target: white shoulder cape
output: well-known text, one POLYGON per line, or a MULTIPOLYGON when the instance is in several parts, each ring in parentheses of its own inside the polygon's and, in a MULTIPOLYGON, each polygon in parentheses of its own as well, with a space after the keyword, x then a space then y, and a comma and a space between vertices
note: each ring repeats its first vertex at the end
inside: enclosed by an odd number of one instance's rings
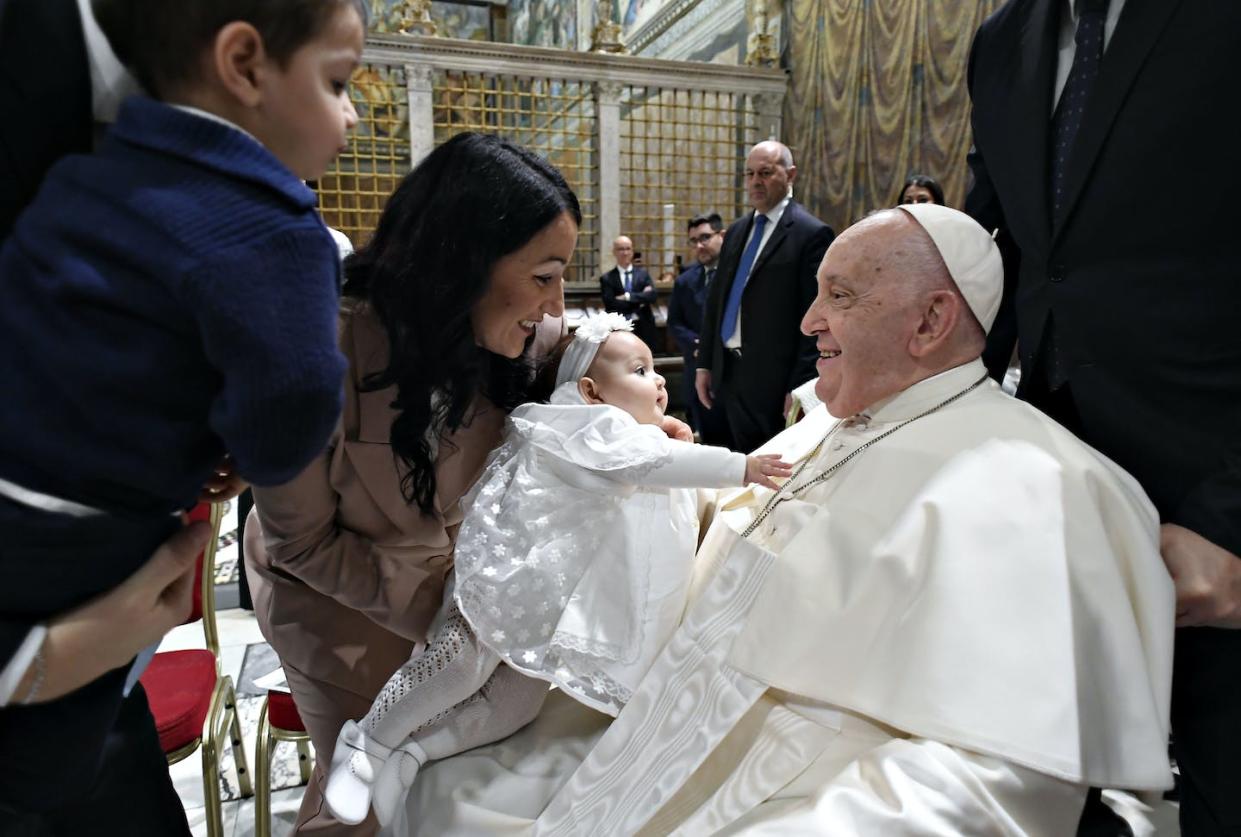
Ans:
MULTIPOLYGON (((730 655, 731 664, 772 686, 849 709, 904 731, 1014 762, 1071 782, 1134 789, 1170 787, 1167 746, 1174 607, 1174 590, 1158 551, 1158 516, 1134 479, 1046 417, 987 383, 984 388, 876 444, 840 473, 831 497, 782 551, 730 655)), ((822 406, 767 447, 804 456, 835 420, 822 406)))

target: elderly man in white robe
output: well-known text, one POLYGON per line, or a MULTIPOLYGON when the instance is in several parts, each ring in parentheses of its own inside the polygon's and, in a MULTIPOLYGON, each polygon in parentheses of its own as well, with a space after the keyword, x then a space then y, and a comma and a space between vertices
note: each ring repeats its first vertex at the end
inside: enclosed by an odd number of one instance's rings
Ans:
POLYGON ((932 204, 879 212, 835 240, 818 271, 818 296, 801 324, 820 349, 816 395, 825 403, 764 447, 799 466, 778 492, 758 487, 721 492, 699 553, 695 583, 682 625, 613 724, 554 693, 537 721, 505 741, 433 765, 418 776, 400 832, 424 834, 592 834, 1072 835, 1090 785, 1156 791, 1172 784, 1166 753, 1174 612, 1173 588, 1159 555, 1157 514, 1134 479, 1039 412, 1007 396, 987 377, 979 355, 1000 299, 1001 259, 986 231, 962 213, 932 204))

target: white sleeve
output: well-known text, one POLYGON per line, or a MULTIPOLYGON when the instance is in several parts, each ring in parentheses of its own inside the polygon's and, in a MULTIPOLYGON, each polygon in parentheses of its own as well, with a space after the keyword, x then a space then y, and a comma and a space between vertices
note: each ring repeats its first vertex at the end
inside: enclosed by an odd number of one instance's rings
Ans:
POLYGON ((612 479, 644 487, 661 488, 713 488, 738 487, 744 484, 746 465, 746 455, 723 448, 669 439, 667 455, 655 462, 600 473, 612 479))
POLYGON ((861 755, 818 792, 795 807, 748 830, 747 834, 789 835, 810 834, 881 834, 887 837, 960 837, 964 835, 1017 837, 1072 834, 1076 831, 1088 787, 1072 784, 993 757, 984 756, 927 739, 895 739, 861 755))

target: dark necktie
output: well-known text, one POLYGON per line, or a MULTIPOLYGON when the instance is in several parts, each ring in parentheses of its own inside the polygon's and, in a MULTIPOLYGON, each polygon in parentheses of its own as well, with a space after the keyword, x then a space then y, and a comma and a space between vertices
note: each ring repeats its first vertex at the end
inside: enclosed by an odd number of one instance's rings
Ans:
POLYGON ((625 293, 630 293, 632 289, 631 273, 630 269, 624 269, 623 284, 625 293))
POLYGON ((1066 83, 1052 118, 1051 178, 1053 218, 1059 219, 1063 202, 1063 181, 1090 94, 1098 75, 1103 53, 1105 25, 1108 0, 1077 0, 1078 21, 1075 36, 1075 55, 1066 83))

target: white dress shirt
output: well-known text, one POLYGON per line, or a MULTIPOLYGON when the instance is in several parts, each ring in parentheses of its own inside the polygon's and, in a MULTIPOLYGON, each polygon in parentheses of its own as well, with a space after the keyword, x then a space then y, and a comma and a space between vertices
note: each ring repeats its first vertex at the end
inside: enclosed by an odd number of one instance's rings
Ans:
POLYGON ((141 92, 141 88, 136 81, 119 61, 93 15, 90 0, 76 0, 82 21, 86 48, 91 77, 93 118, 96 123, 110 124, 115 121, 122 101, 130 95, 141 92))
MULTIPOLYGON (((791 187, 786 197, 765 214, 768 219, 768 223, 762 233, 759 249, 755 257, 755 265, 761 256, 792 197, 791 187)), ((742 323, 741 312, 738 310, 737 324, 733 334, 726 337, 723 344, 730 349, 737 349, 741 347, 742 323)), ((755 227, 752 222, 750 230, 742 249, 743 253, 752 240, 755 227)))

